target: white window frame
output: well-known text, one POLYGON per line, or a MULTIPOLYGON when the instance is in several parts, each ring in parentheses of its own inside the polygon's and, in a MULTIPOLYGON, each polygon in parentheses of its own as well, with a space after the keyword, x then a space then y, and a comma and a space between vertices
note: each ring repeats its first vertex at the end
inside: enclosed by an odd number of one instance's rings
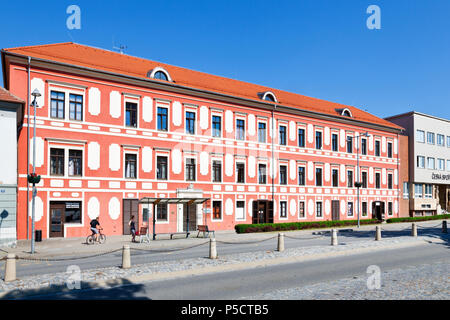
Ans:
POLYGON ((48 83, 48 118, 52 121, 65 121, 70 122, 81 123, 86 121, 85 114, 86 116, 86 89, 81 88, 77 86, 71 86, 68 84, 64 84, 48 83), (64 118, 57 118, 51 117, 51 91, 56 91, 64 93, 64 118), (83 101, 82 120, 70 119, 70 94, 83 95, 83 101))
POLYGON ((139 150, 125 148, 124 146, 123 151, 123 156, 122 154, 123 162, 123 169, 124 173, 123 176, 126 181, 137 181, 135 180, 139 179, 139 150), (136 156, 136 178, 127 178, 126 175, 126 154, 135 154, 136 156))
POLYGON ((235 221, 245 221, 246 219, 246 201, 242 199, 237 199, 235 202, 235 221), (237 213, 238 206, 237 208, 237 206, 238 202, 242 202, 244 203, 243 212, 243 218, 238 218, 237 213))
POLYGON ((80 179, 85 177, 85 170, 86 156, 84 142, 82 146, 63 144, 56 142, 49 142, 47 148, 48 159, 47 168, 48 175, 50 179, 80 179), (50 149, 64 149, 64 175, 60 176, 50 174, 51 166, 51 156, 50 149), (82 150, 82 176, 70 176, 68 171, 69 163, 69 150, 82 150))
POLYGON ((140 112, 139 113, 140 107, 140 98, 136 96, 133 95, 123 94, 124 99, 123 100, 123 116, 124 114, 123 124, 124 128, 130 130, 138 129, 140 124, 139 120, 140 112), (126 124, 126 103, 129 102, 137 104, 136 115, 136 127, 128 126, 126 124))

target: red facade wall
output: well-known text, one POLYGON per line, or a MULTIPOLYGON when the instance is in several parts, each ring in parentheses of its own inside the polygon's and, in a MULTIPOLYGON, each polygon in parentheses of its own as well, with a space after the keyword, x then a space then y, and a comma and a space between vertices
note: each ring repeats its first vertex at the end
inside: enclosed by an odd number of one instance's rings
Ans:
MULTIPOLYGON (((89 232, 89 221, 96 213, 100 214, 101 223, 107 235, 123 234, 123 199, 140 199, 144 197, 177 197, 177 190, 187 188, 192 182, 194 190, 202 190, 202 196, 211 199, 204 207, 212 208, 212 201, 222 201, 222 219, 215 221, 207 213, 206 222, 213 230, 230 230, 238 223, 252 223, 251 200, 275 200, 274 222, 331 220, 331 200, 340 200, 340 219, 357 219, 356 188, 347 188, 347 169, 352 170, 356 181, 356 142, 350 155, 340 143, 341 137, 369 131, 371 138, 367 139, 368 154, 360 157, 361 170, 368 173, 368 189, 361 189, 361 200, 368 203, 368 214, 366 218, 371 218, 371 202, 378 201, 393 203, 393 217, 398 215, 399 185, 397 180, 398 164, 397 146, 407 144, 394 133, 335 122, 274 112, 273 116, 276 127, 273 145, 270 130, 272 114, 267 111, 184 95, 148 89, 131 85, 52 71, 32 69, 31 79, 41 79, 44 84, 44 104, 37 109, 37 172, 42 178, 38 191, 36 229, 43 230, 43 238, 49 237, 49 205, 51 201, 82 201, 82 220, 80 224, 65 225, 65 237, 85 237, 89 232), (83 121, 53 119, 49 116, 50 90, 62 90, 83 93, 83 121), (83 177, 50 176, 50 147, 83 150, 83 177), (125 128, 125 99, 138 102, 138 127, 125 128), (126 152, 137 154, 138 179, 124 179, 124 156, 126 152), (169 110, 169 132, 157 131, 157 105, 166 106, 169 110), (156 155, 169 156, 167 181, 156 180, 156 155), (196 158, 196 182, 185 181, 185 157, 196 158), (185 134, 185 110, 196 112, 196 135, 185 134), (222 138, 212 137, 211 122, 213 113, 222 116, 222 138), (222 160, 222 183, 212 182, 212 159, 222 160), (245 162, 245 183, 236 183, 235 162, 245 162), (245 119, 245 141, 236 140, 236 118, 245 119), (111 114, 114 103, 110 97, 113 90, 119 95, 120 117, 114 118, 111 114), (267 184, 258 184, 258 163, 267 164, 267 184), (258 121, 266 122, 267 143, 258 143, 258 121), (238 200, 245 201, 245 220, 236 220, 236 204, 238 200), (279 164, 287 166, 287 185, 279 185, 279 164), (306 166, 306 186, 298 186, 298 166, 306 166), (280 146, 278 132, 280 125, 286 125, 287 145, 280 146), (323 187, 315 186, 315 168, 323 168, 323 187), (331 135, 334 131, 338 134, 339 152, 331 152, 331 135), (332 187, 331 172, 333 168, 339 169, 339 187, 332 187), (305 128, 305 148, 298 147, 298 128, 305 128), (99 114, 95 101, 90 98, 92 88, 97 88, 100 93, 99 114), (322 151, 315 148, 315 131, 322 131, 322 151), (270 176, 272 153, 272 146, 274 151, 276 176, 273 182, 270 176), (287 201, 287 218, 280 218, 280 201, 287 201), (299 201, 305 201, 306 218, 298 218, 299 201), (374 157, 375 140, 380 140, 381 157, 374 157), (347 202, 354 202, 353 216, 349 217, 346 212, 347 202), (375 188, 375 171, 381 175, 381 189, 375 188), (387 142, 393 144, 393 158, 387 158, 387 142), (387 189, 387 173, 393 175, 393 189, 387 189), (322 217, 316 217, 316 204, 322 201, 322 217), (341 170, 345 170, 345 179, 341 181, 341 170), (144 103, 144 98, 152 104, 144 103)), ((19 135, 18 148, 19 152, 18 239, 27 238, 26 188, 27 156, 27 115, 19 135)), ((25 66, 10 64, 10 91, 26 101, 27 75, 25 66)), ((177 232, 177 218, 180 212, 176 205, 170 205, 168 210, 169 222, 157 223, 157 232, 177 232)), ((142 205, 138 212, 142 222, 142 205)), ((206 217, 200 216, 202 222, 206 217)))

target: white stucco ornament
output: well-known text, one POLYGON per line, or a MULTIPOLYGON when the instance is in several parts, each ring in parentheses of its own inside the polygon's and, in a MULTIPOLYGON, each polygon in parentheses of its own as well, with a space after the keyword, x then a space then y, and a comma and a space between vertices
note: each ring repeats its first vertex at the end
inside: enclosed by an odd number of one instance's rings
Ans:
POLYGON ((99 216, 100 210, 100 205, 99 200, 95 197, 91 197, 88 202, 88 215, 91 220, 96 218, 99 216))
POLYGON ((114 197, 112 197, 109 202, 108 211, 109 215, 113 220, 117 220, 120 215, 120 202, 118 198, 114 197))

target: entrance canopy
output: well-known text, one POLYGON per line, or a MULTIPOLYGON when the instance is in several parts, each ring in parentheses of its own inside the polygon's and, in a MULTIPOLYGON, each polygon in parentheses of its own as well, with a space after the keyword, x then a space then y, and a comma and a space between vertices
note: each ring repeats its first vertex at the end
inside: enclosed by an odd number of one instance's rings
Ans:
POLYGON ((211 199, 209 198, 157 198, 145 197, 139 200, 140 205, 141 204, 201 204, 211 199))

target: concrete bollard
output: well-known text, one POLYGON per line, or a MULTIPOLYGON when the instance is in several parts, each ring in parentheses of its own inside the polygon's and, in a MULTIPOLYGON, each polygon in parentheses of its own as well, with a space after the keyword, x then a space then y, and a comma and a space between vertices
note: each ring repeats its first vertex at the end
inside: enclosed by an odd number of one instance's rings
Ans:
POLYGON ((380 226, 376 226, 376 232, 375 239, 376 241, 380 241, 381 239, 381 228, 380 226))
POLYGON ((131 266, 130 247, 129 245, 125 245, 123 246, 122 263, 122 269, 129 269, 131 266))
POLYGON ((416 237, 417 237, 417 227, 416 223, 412 223, 412 225, 411 236, 416 237))
POLYGON ((8 254, 7 257, 5 265, 5 276, 4 281, 7 282, 15 281, 16 279, 16 255, 14 254, 8 254))
POLYGON ((278 236, 278 242, 277 251, 281 252, 284 251, 285 247, 284 244, 284 235, 283 233, 279 233, 278 236))
POLYGON ((217 257, 217 253, 216 242, 215 238, 211 238, 210 241, 210 247, 209 258, 212 259, 216 259, 217 257))
POLYGON ((447 226, 447 221, 443 221, 442 224, 442 233, 448 233, 447 226))
POLYGON ((331 245, 334 246, 338 245, 337 233, 337 229, 332 229, 331 236, 332 234, 331 239, 331 245))

